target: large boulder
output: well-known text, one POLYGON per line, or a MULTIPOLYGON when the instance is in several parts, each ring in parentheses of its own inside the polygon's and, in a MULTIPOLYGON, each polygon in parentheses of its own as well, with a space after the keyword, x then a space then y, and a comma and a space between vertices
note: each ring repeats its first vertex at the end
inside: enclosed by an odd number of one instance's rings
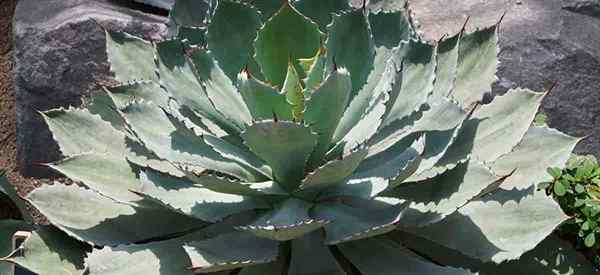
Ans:
POLYGON ((14 25, 15 83, 17 107, 17 149, 19 166, 22 173, 28 176, 43 177, 52 175, 48 169, 38 164, 58 160, 60 153, 38 111, 70 105, 77 106, 81 104, 83 98, 87 97, 100 86, 113 83, 106 56, 104 28, 119 31, 125 31, 152 40, 159 39, 165 34, 167 18, 133 9, 137 5, 125 4, 129 1, 99 0, 20 0, 15 11, 14 25))
POLYGON ((559 83, 544 100, 541 111, 547 114, 550 126, 575 136, 586 137, 575 149, 576 153, 591 153, 600 158, 600 0, 491 0, 487 1, 475 0, 462 0, 459 4, 449 5, 446 0, 412 0, 410 7, 419 24, 422 34, 428 39, 439 39, 444 33, 453 34, 459 31, 469 15, 468 30, 478 27, 488 26, 495 23, 506 13, 500 27, 500 67, 498 73, 499 79, 494 88, 494 94, 500 94, 511 88, 520 86, 539 91, 545 90, 555 82, 559 83))

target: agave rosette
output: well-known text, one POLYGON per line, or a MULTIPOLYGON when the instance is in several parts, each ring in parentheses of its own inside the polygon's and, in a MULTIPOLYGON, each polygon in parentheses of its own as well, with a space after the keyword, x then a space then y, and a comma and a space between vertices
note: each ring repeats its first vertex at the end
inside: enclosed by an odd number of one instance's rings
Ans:
POLYGON ((107 54, 116 79, 124 84, 106 88, 87 108, 56 109, 43 114, 65 158, 49 166, 83 185, 47 185, 32 192, 27 199, 58 229, 43 233, 70 241, 48 251, 14 256, 8 259, 45 275, 63 269, 75 274, 180 274, 220 272, 224 274, 369 274, 503 274, 516 262, 517 269, 539 274, 557 269, 542 260, 564 252, 564 243, 548 235, 566 218, 556 203, 534 187, 548 178, 544 168, 563 166, 579 139, 531 123, 545 94, 515 88, 485 104, 480 104, 497 76, 497 25, 467 33, 463 31, 436 43, 420 40, 403 2, 378 0, 356 8, 341 0, 260 1, 205 1, 178 0, 171 11, 171 39, 154 43, 123 33, 107 32, 107 54))

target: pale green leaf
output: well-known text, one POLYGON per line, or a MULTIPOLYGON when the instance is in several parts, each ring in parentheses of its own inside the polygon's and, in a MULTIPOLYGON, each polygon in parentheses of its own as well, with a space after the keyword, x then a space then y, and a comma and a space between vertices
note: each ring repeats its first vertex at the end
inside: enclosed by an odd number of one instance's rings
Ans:
POLYGON ((459 44, 461 33, 460 33, 440 42, 437 47, 437 59, 436 78, 432 95, 433 98, 440 98, 448 96, 454 89, 457 71, 459 48, 459 44))
POLYGON ((330 0, 326 1, 318 0, 295 0, 293 4, 300 12, 310 18, 318 24, 322 32, 327 32, 326 26, 332 22, 332 13, 339 13, 350 9, 349 0, 330 0))
POLYGON ((374 42, 377 47, 385 47, 389 49, 396 47, 401 43, 399 42, 409 40, 411 35, 411 29, 406 10, 400 10, 398 11, 390 12, 368 13, 369 21, 371 30, 372 30, 374 42))
POLYGON ((118 85, 104 88, 108 93, 117 108, 122 109, 124 108, 133 101, 142 99, 146 101, 151 102, 159 106, 168 106, 168 95, 156 82, 148 81, 140 81, 136 82, 118 85))
POLYGON ((208 2, 204 0, 176 0, 170 12, 169 16, 172 22, 178 25, 183 26, 196 26, 194 27, 202 26, 206 23, 205 21, 208 16, 210 6, 208 2))
POLYGON ((278 87, 282 87, 286 76, 286 70, 289 60, 294 60, 311 57, 316 53, 320 45, 322 36, 316 24, 309 19, 302 15, 285 0, 281 7, 263 26, 258 32, 257 37, 254 43, 255 51, 255 58, 266 78, 278 87))
POLYGON ((293 190, 299 185, 301 180, 304 176, 305 165, 317 142, 317 135, 311 132, 310 128, 304 127, 295 123, 282 121, 277 122, 273 121, 262 121, 249 126, 242 135, 245 143, 257 156, 264 160, 272 169, 275 180, 282 185, 283 188, 289 191, 293 190))
POLYGON ((212 187, 199 185, 189 180, 185 179, 177 178, 151 171, 146 171, 140 174, 142 185, 138 192, 172 209, 199 219, 210 222, 216 222, 234 214, 258 208, 268 208, 268 205, 260 199, 240 195, 216 192, 210 189, 216 189, 217 184, 226 182, 226 180, 213 179, 211 183, 208 178, 201 179, 203 183, 212 187))
POLYGON ((208 47, 218 61, 219 65, 230 79, 235 79, 237 75, 244 66, 250 63, 253 53, 252 43, 256 35, 256 30, 262 26, 260 15, 257 9, 248 4, 225 0, 219 2, 209 25, 207 37, 208 41, 208 47))
POLYGON ((192 242, 187 244, 183 247, 191 260, 191 265, 190 269, 197 273, 206 273, 233 269, 272 262, 276 260, 278 252, 278 243, 271 240, 256 237, 251 234, 236 232, 221 235, 214 238, 205 240, 192 242))
POLYGON ((350 73, 352 84, 352 92, 350 96, 351 100, 365 84, 370 73, 373 68, 373 64, 375 53, 375 49, 367 17, 363 9, 358 9, 341 14, 334 14, 332 23, 327 26, 328 36, 326 43, 327 55, 327 63, 326 68, 342 67, 347 68, 350 73))
POLYGON ((115 75, 115 80, 119 82, 127 82, 137 80, 156 80, 154 57, 154 48, 152 43, 126 33, 118 32, 106 31, 106 43, 107 55, 111 70, 115 75))
POLYGON ((291 247, 291 257, 288 275, 305 275, 309 274, 320 275, 344 275, 346 274, 340 266, 329 249, 324 243, 323 233, 320 231, 317 231, 307 234, 300 238, 292 240, 291 247))
POLYGON ((302 121, 305 108, 305 97, 301 81, 299 76, 293 64, 290 59, 290 62, 288 63, 287 72, 281 93, 285 95, 287 103, 291 106, 292 112, 293 120, 297 122, 302 121))
POLYGON ((87 252, 91 250, 91 247, 86 245, 71 238, 59 230, 51 226, 42 226, 31 234, 19 248, 8 257, 5 260, 16 264, 32 272, 39 274, 53 274, 76 275, 82 274, 84 267, 84 258, 87 252))
POLYGON ((315 189, 323 189, 342 182, 345 179, 351 175, 367 155, 367 149, 359 149, 346 156, 341 159, 337 159, 329 162, 311 172, 303 179, 299 189, 306 190, 315 189))
POLYGON ((253 77, 246 71, 242 71, 238 76, 238 82, 239 90, 254 120, 259 120, 272 119, 274 115, 279 119, 284 120, 291 120, 292 118, 291 106, 288 104, 284 95, 280 94, 276 88, 253 77))
POLYGON ((309 211, 313 204, 294 198, 290 198, 273 207, 276 208, 264 214, 254 222, 248 225, 238 227, 237 229, 251 233, 259 237, 280 241, 285 241, 295 239, 299 237, 322 227, 330 221, 323 219, 316 220, 309 216, 309 211))
POLYGON ((372 239, 346 243, 339 245, 341 251, 358 269, 362 274, 367 275, 391 274, 398 275, 435 274, 454 275, 468 275, 473 274, 465 270, 449 267, 439 266, 417 255, 394 241, 383 239, 374 238, 372 239))
POLYGON ((498 45, 497 24, 465 35, 460 38, 456 76, 455 88, 451 94, 451 97, 459 102, 463 107, 467 107, 483 99, 484 94, 491 92, 491 85, 497 79, 496 74, 498 63, 497 55, 499 51, 498 45))
POLYGON ((344 69, 339 69, 330 74, 320 86, 310 94, 310 96, 306 103, 306 110, 304 116, 305 124, 309 126, 318 136, 317 144, 308 162, 308 168, 312 170, 322 164, 323 158, 330 147, 331 139, 348 103, 351 91, 351 83, 349 73, 344 69))

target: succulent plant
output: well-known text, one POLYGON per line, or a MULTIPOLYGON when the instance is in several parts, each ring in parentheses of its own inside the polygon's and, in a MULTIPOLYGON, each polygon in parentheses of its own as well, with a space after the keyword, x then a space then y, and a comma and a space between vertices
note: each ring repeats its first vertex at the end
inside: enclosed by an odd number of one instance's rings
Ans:
POLYGON ((403 1, 382 0, 351 7, 347 0, 251 1, 205 1, 177 0, 170 13, 172 38, 154 43, 123 33, 107 32, 107 55, 119 86, 107 87, 85 108, 55 109, 42 114, 66 159, 48 165, 81 185, 56 184, 35 189, 27 198, 53 225, 42 232, 55 242, 34 241, 23 246, 19 264, 43 274, 187 274, 198 273, 239 274, 368 274, 514 274, 515 269, 530 274, 548 274, 570 264, 580 274, 593 271, 559 240, 547 236, 568 217, 535 184, 548 179, 544 168, 563 166, 578 140, 552 129, 531 125, 545 94, 517 88, 482 105, 483 96, 491 91, 497 68, 497 25, 468 33, 463 31, 434 43, 420 39, 403 1), (575 261, 548 265, 558 256, 575 261))

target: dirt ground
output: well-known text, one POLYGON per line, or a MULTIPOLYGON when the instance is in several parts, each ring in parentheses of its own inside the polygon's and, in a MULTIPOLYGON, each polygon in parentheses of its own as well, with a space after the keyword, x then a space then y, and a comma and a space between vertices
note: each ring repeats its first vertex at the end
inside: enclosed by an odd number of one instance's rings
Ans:
MULTIPOLYGON (((17 0, 0 0, 0 99, 0 167, 6 171, 9 182, 13 184, 21 196, 25 196, 29 192, 42 183, 37 180, 21 176, 16 165, 16 124, 15 101, 15 95, 13 87, 13 77, 12 70, 14 66, 12 51, 12 19, 17 0)), ((39 214, 34 213, 36 220, 40 220, 39 214)))

